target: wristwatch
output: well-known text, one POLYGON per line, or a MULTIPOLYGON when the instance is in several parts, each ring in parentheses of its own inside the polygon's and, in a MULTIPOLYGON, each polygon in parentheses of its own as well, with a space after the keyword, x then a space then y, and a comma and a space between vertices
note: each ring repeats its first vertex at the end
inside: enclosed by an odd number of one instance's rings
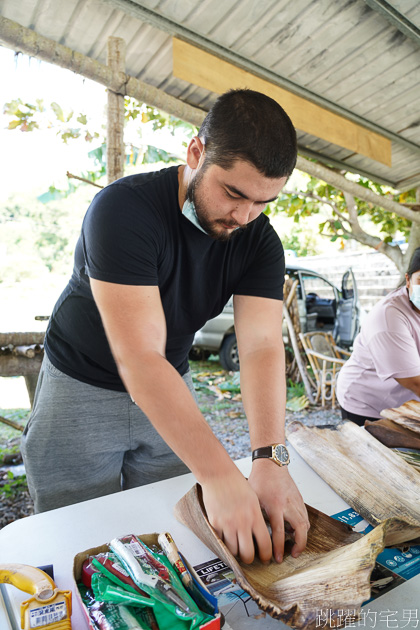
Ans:
POLYGON ((252 452, 252 461, 259 458, 267 458, 271 460, 279 466, 285 466, 289 464, 290 460, 289 452, 287 448, 284 444, 280 444, 276 443, 269 446, 256 449, 252 452))

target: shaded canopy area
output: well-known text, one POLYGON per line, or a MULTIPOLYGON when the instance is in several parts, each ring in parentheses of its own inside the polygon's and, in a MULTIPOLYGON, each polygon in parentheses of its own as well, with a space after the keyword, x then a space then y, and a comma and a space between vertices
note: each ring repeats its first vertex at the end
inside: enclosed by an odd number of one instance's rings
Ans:
MULTIPOLYGON (((52 3, 45 0, 4 0, 0 6, 0 15, 39 35, 102 64, 106 63, 108 36, 123 38, 126 45, 125 72, 132 77, 178 101, 179 115, 193 122, 192 109, 182 115, 183 105, 206 112, 218 94, 228 87, 256 87, 280 100, 297 127, 300 155, 343 170, 352 171, 404 191, 420 185, 420 121, 418 103, 420 92, 419 66, 420 56, 420 4, 415 0, 342 0, 332 3, 328 0, 302 0, 295 2, 272 0, 235 0, 194 2, 188 0, 57 0, 52 3)), ((0 41, 17 50, 24 49, 5 37, 8 25, 3 19, 0 23, 0 41)), ((31 53, 38 57, 36 45, 31 53)), ((54 62, 54 49, 49 60, 54 62)))

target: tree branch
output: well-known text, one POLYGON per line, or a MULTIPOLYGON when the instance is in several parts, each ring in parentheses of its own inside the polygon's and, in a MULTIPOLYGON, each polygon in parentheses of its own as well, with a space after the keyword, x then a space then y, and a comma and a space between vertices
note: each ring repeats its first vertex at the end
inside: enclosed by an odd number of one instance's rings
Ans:
POLYGON ((67 178, 72 178, 92 185, 101 189, 104 187, 92 181, 82 177, 72 174, 71 173, 67 171, 66 174, 67 178))
POLYGON ((312 162, 298 155, 297 164, 297 168, 302 171, 335 187, 344 192, 348 192, 358 198, 378 206, 384 209, 397 214, 402 217, 416 223, 420 223, 420 213, 412 210, 384 196, 378 194, 367 188, 349 180, 338 173, 318 163, 312 162))
POLYGON ((337 207, 335 203, 327 198, 317 195, 311 191, 287 191, 283 190, 281 194, 290 195, 295 195, 304 198, 310 198, 330 206, 337 213, 337 207))

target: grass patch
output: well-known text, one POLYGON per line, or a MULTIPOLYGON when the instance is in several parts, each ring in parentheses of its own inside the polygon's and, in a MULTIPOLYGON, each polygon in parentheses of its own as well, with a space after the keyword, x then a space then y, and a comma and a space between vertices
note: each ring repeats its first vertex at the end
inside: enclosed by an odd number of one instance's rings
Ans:
POLYGON ((15 476, 12 471, 8 471, 4 476, 1 485, 0 498, 5 499, 14 499, 23 491, 27 490, 27 482, 26 475, 21 475, 15 476))
MULTIPOLYGON (((0 465, 7 463, 9 464, 20 460, 20 440, 22 432, 10 426, 0 422, 0 465)), ((13 421, 23 427, 25 427, 30 413, 30 409, 15 409, 11 410, 0 409, 0 415, 13 421)))
MULTIPOLYGON (((7 410, 0 408, 0 415, 15 422, 23 427, 25 427, 30 413, 30 409, 7 409, 7 410)), ((9 440, 14 438, 19 437, 21 432, 1 422, 0 423, 0 446, 5 443, 9 440)))

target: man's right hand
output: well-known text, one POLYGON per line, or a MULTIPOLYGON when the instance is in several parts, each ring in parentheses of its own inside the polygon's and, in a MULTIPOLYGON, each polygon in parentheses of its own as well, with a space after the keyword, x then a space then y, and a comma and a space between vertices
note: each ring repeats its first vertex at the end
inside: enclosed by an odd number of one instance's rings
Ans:
POLYGON ((265 563, 269 562, 272 557, 272 541, 266 524, 264 520, 257 495, 243 475, 236 469, 230 475, 211 479, 202 484, 204 503, 209 521, 212 526, 234 556, 239 556, 244 563, 252 563, 255 555, 255 546, 257 546, 260 560, 265 563))

